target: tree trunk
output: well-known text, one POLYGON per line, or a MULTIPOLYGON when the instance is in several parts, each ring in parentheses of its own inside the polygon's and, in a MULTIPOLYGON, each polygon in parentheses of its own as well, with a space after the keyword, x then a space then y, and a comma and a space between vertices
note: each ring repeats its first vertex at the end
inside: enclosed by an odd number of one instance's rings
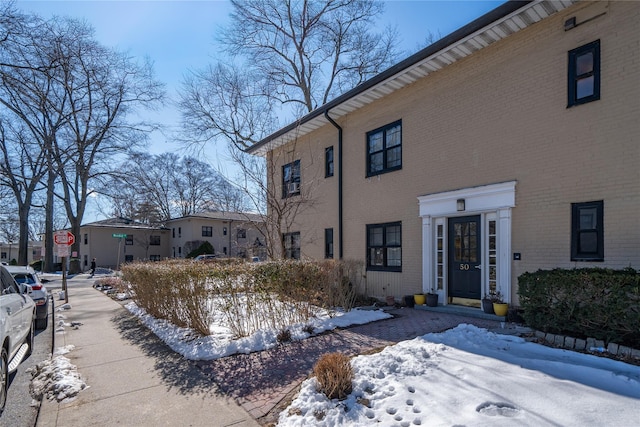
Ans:
POLYGON ((55 268, 53 260, 54 247, 53 234, 53 223, 54 201, 54 188, 56 176, 50 166, 49 170, 47 184, 47 189, 45 213, 45 240, 44 247, 45 247, 43 271, 48 272, 55 272, 55 268))

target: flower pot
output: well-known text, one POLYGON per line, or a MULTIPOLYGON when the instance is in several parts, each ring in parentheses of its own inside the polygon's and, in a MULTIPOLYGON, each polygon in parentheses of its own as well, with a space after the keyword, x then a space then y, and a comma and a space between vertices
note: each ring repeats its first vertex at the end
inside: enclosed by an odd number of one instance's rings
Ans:
POLYGON ((414 296, 412 295, 405 295, 404 298, 405 305, 409 308, 413 308, 415 304, 414 296))
POLYGON ((494 314, 493 303, 491 300, 492 299, 482 299, 482 309, 484 313, 489 314, 494 314))
POLYGON ((498 316, 506 316, 508 311, 508 304, 506 303, 493 303, 493 307, 494 313, 498 316))
POLYGON ((434 307, 436 307, 438 304, 438 294, 434 294, 430 293, 426 295, 426 302, 427 306, 434 307))
POLYGON ((424 305, 426 300, 426 298, 424 294, 416 294, 415 293, 414 298, 415 305, 424 305))

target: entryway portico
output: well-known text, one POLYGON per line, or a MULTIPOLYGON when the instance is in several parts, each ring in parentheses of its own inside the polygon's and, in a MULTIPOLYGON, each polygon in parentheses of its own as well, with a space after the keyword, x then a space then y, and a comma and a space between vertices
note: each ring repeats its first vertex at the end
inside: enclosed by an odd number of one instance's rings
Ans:
POLYGON ((422 292, 435 292, 439 294, 439 300, 444 304, 450 304, 456 298, 479 301, 483 295, 492 291, 500 291, 505 301, 511 302, 511 212, 515 205, 515 189, 516 181, 505 182, 426 195, 418 197, 420 216, 422 220, 422 292))

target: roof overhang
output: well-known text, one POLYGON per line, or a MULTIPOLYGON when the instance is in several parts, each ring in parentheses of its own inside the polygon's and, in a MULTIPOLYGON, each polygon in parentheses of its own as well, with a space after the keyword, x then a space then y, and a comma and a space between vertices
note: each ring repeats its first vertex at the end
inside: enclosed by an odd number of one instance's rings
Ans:
POLYGON ((332 120, 337 120, 373 102, 389 95, 490 45, 538 22, 576 3, 581 0, 528 0, 526 1, 509 1, 395 65, 351 90, 320 107, 293 123, 283 128, 247 149, 247 153, 263 156, 270 151, 297 139, 329 123, 324 113, 329 113, 332 120))

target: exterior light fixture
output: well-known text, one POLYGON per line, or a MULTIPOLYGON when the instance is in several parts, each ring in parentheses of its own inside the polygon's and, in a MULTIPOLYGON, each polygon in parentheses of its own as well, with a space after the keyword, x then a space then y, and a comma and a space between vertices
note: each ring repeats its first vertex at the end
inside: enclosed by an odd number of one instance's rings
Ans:
POLYGON ((456 201, 456 205, 457 211, 465 211, 465 199, 459 199, 456 201))

